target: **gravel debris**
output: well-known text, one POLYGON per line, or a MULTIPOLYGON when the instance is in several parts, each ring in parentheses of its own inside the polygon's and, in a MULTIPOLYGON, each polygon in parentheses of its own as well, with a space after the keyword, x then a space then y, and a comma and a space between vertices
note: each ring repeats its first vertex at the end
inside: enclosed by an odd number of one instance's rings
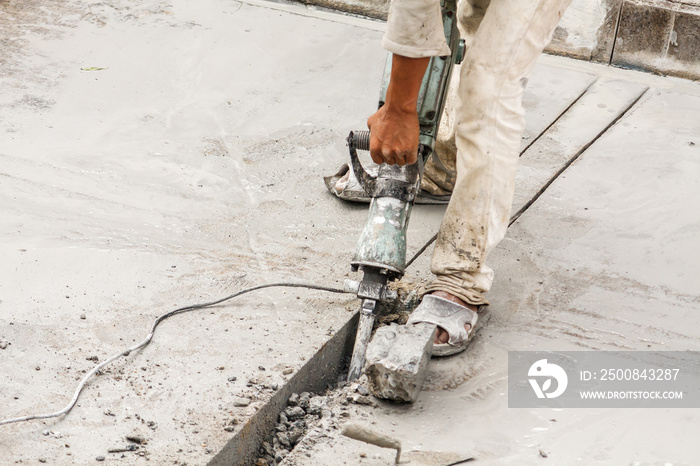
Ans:
POLYGON ((130 434, 132 435, 128 435, 125 437, 127 441, 141 445, 146 443, 146 439, 142 436, 138 434, 130 434))
POLYGON ((262 465, 275 466, 282 462, 292 449, 301 441, 308 430, 310 425, 331 411, 328 409, 329 397, 317 395, 307 392, 302 392, 301 394, 293 393, 288 400, 288 405, 279 416, 279 421, 271 433, 268 441, 264 442, 259 452, 259 456, 255 464, 262 465))
POLYGON ((289 421, 294 421, 302 418, 307 414, 301 406, 291 406, 284 409, 284 413, 287 417, 289 421))
POLYGON ((233 406, 236 407, 246 407, 250 405, 251 401, 250 399, 242 397, 234 397, 233 402, 233 406))

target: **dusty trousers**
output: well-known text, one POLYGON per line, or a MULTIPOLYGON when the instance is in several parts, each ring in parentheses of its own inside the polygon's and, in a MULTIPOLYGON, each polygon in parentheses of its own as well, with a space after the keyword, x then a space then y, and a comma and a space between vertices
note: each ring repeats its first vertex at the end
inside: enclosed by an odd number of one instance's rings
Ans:
MULTIPOLYGON (((570 0, 462 0, 458 7, 459 28, 468 48, 461 66, 455 69, 455 76, 436 147, 440 162, 429 162, 426 167, 423 189, 434 194, 453 192, 441 225, 431 263, 431 270, 436 276, 427 291, 446 291, 474 305, 488 303, 484 295, 491 288, 494 272, 485 262, 489 252, 503 239, 508 225, 513 197, 519 145, 524 128, 523 92, 529 75, 538 57, 549 41, 570 0)), ((434 32, 435 28, 442 29, 441 18, 435 14, 435 0, 393 0, 383 45, 391 52, 414 57, 436 55, 435 50, 444 50, 441 40, 434 32), (419 7, 425 8, 421 19, 429 31, 417 37, 408 33, 419 7)))

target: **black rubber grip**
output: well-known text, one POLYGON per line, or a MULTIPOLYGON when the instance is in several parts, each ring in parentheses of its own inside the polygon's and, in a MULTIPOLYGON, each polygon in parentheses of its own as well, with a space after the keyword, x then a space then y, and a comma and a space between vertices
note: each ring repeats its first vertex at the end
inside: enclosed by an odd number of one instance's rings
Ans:
POLYGON ((363 130, 361 131, 355 131, 351 132, 350 137, 352 139, 351 143, 356 149, 360 150, 369 151, 370 149, 370 131, 363 130))

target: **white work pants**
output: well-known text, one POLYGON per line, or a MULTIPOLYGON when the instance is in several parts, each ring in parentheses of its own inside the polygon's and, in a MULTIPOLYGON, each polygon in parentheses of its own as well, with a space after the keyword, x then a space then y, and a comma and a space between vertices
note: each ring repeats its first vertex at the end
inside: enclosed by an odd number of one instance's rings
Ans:
MULTIPOLYGON (((542 50, 549 42, 558 22, 571 0, 461 0, 458 10, 459 26, 468 48, 456 78, 456 95, 441 124, 441 135, 436 148, 445 168, 456 167, 456 175, 442 172, 434 163, 427 166, 425 188, 437 194, 451 189, 452 195, 439 231, 430 269, 437 276, 427 291, 446 291, 471 304, 487 303, 484 295, 491 287, 494 271, 485 264, 486 256, 504 237, 509 221, 520 140, 524 129, 524 115, 522 97, 528 76, 542 50)), ((391 52, 411 57, 432 56, 445 47, 435 29, 442 31, 442 21, 434 6, 439 0, 393 0, 383 45, 391 52), (410 28, 418 26, 420 34, 412 34, 410 28)))

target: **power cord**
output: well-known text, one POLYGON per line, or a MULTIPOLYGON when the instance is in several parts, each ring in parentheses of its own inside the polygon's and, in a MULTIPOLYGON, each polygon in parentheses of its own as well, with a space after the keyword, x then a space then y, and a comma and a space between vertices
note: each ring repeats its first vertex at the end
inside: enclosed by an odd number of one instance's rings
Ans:
MULTIPOLYGON (((344 289, 306 283, 280 282, 276 283, 265 284, 247 288, 220 299, 210 302, 190 305, 173 310, 156 318, 149 333, 143 341, 123 351, 112 356, 96 366, 84 376, 78 385, 70 402, 62 409, 53 413, 37 414, 0 420, 0 426, 8 424, 33 420, 54 418, 66 414, 72 410, 88 380, 106 366, 119 358, 128 356, 131 352, 144 348, 150 343, 159 324, 170 317, 180 314, 213 306, 250 292, 262 289, 276 287, 291 287, 304 288, 337 293, 345 293, 344 289)), ((437 239, 437 233, 421 247, 407 263, 406 269, 437 239)))
POLYGON ((85 375, 78 385, 75 391, 72 399, 67 406, 60 410, 52 413, 31 415, 20 417, 0 420, 0 426, 8 424, 33 420, 53 418, 66 414, 75 406, 81 392, 89 379, 97 373, 104 367, 121 357, 126 357, 132 352, 146 347, 151 341, 155 331, 159 324, 170 317, 183 313, 210 307, 221 303, 250 292, 266 288, 279 287, 292 287, 312 289, 336 293, 345 293, 343 289, 312 284, 284 282, 265 284, 247 288, 215 301, 191 305, 179 308, 162 315, 156 318, 153 324, 150 332, 143 341, 107 359, 93 368, 90 372, 85 375))

